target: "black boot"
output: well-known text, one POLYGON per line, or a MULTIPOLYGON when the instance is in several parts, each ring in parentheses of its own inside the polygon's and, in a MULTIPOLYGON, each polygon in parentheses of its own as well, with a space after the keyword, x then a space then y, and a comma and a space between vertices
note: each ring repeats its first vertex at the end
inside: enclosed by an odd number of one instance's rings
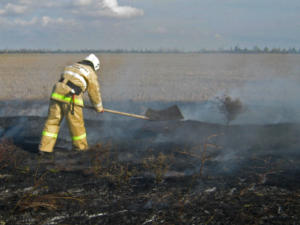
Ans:
POLYGON ((40 162, 44 164, 45 162, 45 164, 49 164, 50 162, 50 164, 54 163, 54 153, 50 152, 39 151, 39 154, 38 152, 40 162))

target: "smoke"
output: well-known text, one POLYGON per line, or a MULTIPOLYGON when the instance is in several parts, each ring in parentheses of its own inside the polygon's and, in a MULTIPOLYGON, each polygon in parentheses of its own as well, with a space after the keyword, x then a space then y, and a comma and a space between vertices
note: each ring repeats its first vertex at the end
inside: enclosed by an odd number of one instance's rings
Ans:
POLYGON ((220 93, 214 98, 208 101, 201 103, 189 105, 184 105, 182 110, 186 118, 200 121, 226 124, 225 116, 218 108, 220 103, 217 99, 225 94, 233 99, 239 99, 245 109, 236 119, 231 122, 229 127, 224 126, 218 133, 223 133, 224 135, 218 138, 217 144, 222 146, 221 152, 212 160, 218 163, 218 169, 221 171, 225 169, 230 173, 243 166, 243 163, 253 156, 260 158, 266 155, 270 155, 275 158, 279 156, 285 158, 292 157, 297 154, 298 148, 296 143, 298 138, 298 129, 300 121, 300 105, 299 98, 300 94, 299 81, 296 77, 290 76, 281 76, 285 78, 271 77, 267 76, 263 79, 245 83, 243 86, 232 89, 225 93, 220 93))
POLYGON ((298 98, 300 97, 299 81, 289 78, 283 79, 277 78, 275 79, 268 79, 261 81, 257 81, 246 84, 243 88, 233 90, 230 94, 232 97, 239 98, 243 103, 246 107, 246 111, 238 117, 235 123, 259 123, 268 124, 285 123, 289 122, 291 123, 300 122, 299 114, 300 112, 300 103, 298 98))
MULTIPOLYGON (((211 159, 209 162, 214 172, 226 170, 232 172, 240 167, 245 162, 254 155, 258 156, 268 154, 285 156, 289 150, 293 154, 299 142, 299 125, 295 124, 300 122, 299 116, 300 106, 298 99, 300 94, 298 77, 285 76, 277 77, 268 70, 262 73, 270 73, 271 75, 262 74, 254 79, 246 79, 231 86, 226 91, 221 90, 221 86, 216 85, 214 89, 221 91, 205 101, 201 101, 200 97, 195 100, 188 94, 197 88, 201 93, 200 86, 205 86, 200 75, 190 77, 190 82, 185 86, 181 84, 187 81, 186 76, 181 76, 182 70, 173 76, 183 77, 179 80, 172 80, 169 67, 164 65, 159 69, 156 65, 157 61, 151 61, 147 65, 148 57, 139 55, 131 59, 127 57, 118 62, 118 70, 112 63, 113 73, 109 69, 103 74, 102 93, 105 107, 122 111, 143 114, 148 107, 159 110, 177 104, 182 112, 186 121, 149 122, 105 113, 99 114, 87 111, 84 112, 89 146, 111 142, 121 155, 129 153, 136 159, 150 148, 158 152, 178 151, 183 153, 187 149, 194 155, 201 157, 203 152, 204 144, 209 136, 218 135, 208 143, 215 144, 222 149, 210 148, 206 152, 211 159), (233 100, 238 98, 246 109, 225 127, 226 117, 220 109, 220 102, 217 98, 224 95, 230 96, 233 100), (173 101, 179 97, 177 86, 185 90, 183 98, 177 102, 173 101), (169 98, 160 91, 161 86, 175 98, 169 98), (171 81, 178 85, 172 87, 167 85, 171 81), (166 66, 166 70, 159 71, 166 66), (152 73, 159 74, 155 77, 152 73), (155 82, 156 77, 160 82, 155 82)), ((48 101, 15 101, 0 102, 0 116, 5 117, 14 116, 47 116, 48 101)), ((10 127, 0 128, 0 136, 21 138, 24 133, 28 139, 39 137, 44 123, 44 118, 40 118, 37 122, 19 120, 10 127)), ((71 140, 66 122, 62 122, 57 145, 63 148, 71 148, 71 140)), ((217 71, 210 74, 214 83, 220 82, 220 77, 213 76, 219 72, 217 71)), ((107 4, 107 10, 120 7, 116 4, 107 4)), ((247 69, 246 77, 251 77, 251 65, 247 69)), ((193 173, 199 171, 199 166, 194 169, 185 173, 193 173)), ((201 165, 197 157, 194 165, 201 165)), ((195 66, 195 71, 199 69, 195 66)), ((108 62, 103 64, 107 66, 108 62)))
POLYGON ((47 116, 48 108, 48 101, 37 101, 31 100, 33 101, 27 100, 12 100, 10 101, 0 101, 0 117, 24 116, 34 116, 43 117, 47 116))
POLYGON ((260 81, 247 82, 241 87, 232 89, 227 92, 221 92, 211 99, 207 101, 190 103, 191 104, 182 104, 180 107, 186 119, 191 120, 196 120, 206 122, 225 124, 226 116, 220 109, 220 104, 222 103, 219 99, 225 95, 228 96, 234 100, 238 100, 242 103, 244 110, 230 124, 236 125, 241 124, 267 124, 290 123, 299 123, 300 121, 299 115, 300 111, 300 105, 299 98, 300 94, 299 83, 296 79, 286 77, 285 79, 280 78, 259 80, 260 81))
MULTIPOLYGON (((257 124, 300 123, 300 103, 298 99, 300 95, 299 84, 297 80, 291 78, 281 79, 266 79, 258 81, 248 82, 243 87, 231 89, 226 95, 234 99, 239 99, 242 104, 244 109, 234 120, 230 122, 230 125, 257 124)), ((220 109, 221 102, 217 99, 225 93, 220 93, 215 97, 207 101, 197 102, 169 102, 149 101, 146 103, 142 101, 130 101, 125 99, 118 101, 107 101, 104 95, 104 107, 126 112, 140 114, 144 114, 148 107, 160 110, 169 107, 170 105, 177 104, 183 115, 186 120, 193 120, 210 123, 226 124, 226 115, 220 109)), ((0 116, 4 117, 11 116, 39 116, 43 117, 47 116, 48 106, 48 101, 34 101, 15 100, 11 101, 4 101, 0 102, 0 116)), ((113 84, 110 88, 121 96, 129 89, 133 89, 136 84, 132 85, 130 82, 126 82, 131 70, 124 71, 124 76, 113 84)), ((85 119, 109 121, 114 120, 131 120, 131 118, 105 113, 100 115, 90 110, 85 110, 85 119)), ((105 90, 106 86, 103 90, 105 94, 105 90)))
MULTIPOLYGON (((290 152, 290 155, 295 153, 300 140, 298 136, 300 128, 298 124, 255 125, 225 126, 221 124, 204 123, 197 121, 146 121, 135 119, 105 117, 100 114, 96 114, 101 120, 94 120, 86 119, 85 123, 87 130, 87 135, 90 146, 97 144, 111 143, 114 149, 118 150, 121 158, 129 152, 131 156, 128 160, 138 160, 142 159, 143 155, 147 154, 147 150, 152 149, 154 153, 161 152, 168 154, 172 151, 186 153, 191 153, 189 157, 194 157, 194 170, 187 166, 187 174, 198 173, 201 163, 199 157, 202 157, 205 143, 212 144, 211 148, 208 145, 206 154, 209 159, 210 166, 204 167, 211 169, 213 173, 224 171, 224 167, 227 172, 235 172, 243 163, 254 155, 257 156, 269 154, 275 155, 275 154, 284 156, 290 152), (220 148, 214 147, 213 145, 219 146, 220 148)), ((44 122, 46 118, 22 116, 14 118, 6 117, 0 118, 0 124, 4 124, 0 129, 0 139, 5 138, 12 138, 20 144, 25 150, 32 151, 31 146, 37 146, 44 122), (30 146, 27 150, 25 146, 30 146)), ((66 120, 61 125, 57 146, 66 149, 71 149, 71 140, 66 120)), ((208 110, 211 103, 206 103, 201 107, 208 110)), ((184 110, 192 109, 188 107, 191 104, 186 104, 184 110)))
POLYGON ((14 122, 13 124, 5 129, 1 127, 0 128, 0 141, 1 139, 12 138, 16 142, 20 141, 23 137, 22 138, 22 133, 26 127, 26 125, 28 121, 27 117, 21 117, 15 121, 14 122))

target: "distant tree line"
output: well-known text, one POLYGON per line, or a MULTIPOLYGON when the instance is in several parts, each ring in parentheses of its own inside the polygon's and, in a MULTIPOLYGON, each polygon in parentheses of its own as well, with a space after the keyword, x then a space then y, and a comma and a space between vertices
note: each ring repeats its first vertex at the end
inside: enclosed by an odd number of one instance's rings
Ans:
POLYGON ((294 48, 296 47, 288 48, 271 48, 267 47, 261 48, 257 46, 255 46, 251 49, 246 48, 242 48, 238 46, 233 47, 235 48, 231 48, 228 50, 221 49, 215 50, 209 51, 211 50, 206 50, 204 49, 199 51, 199 52, 204 53, 211 53, 209 52, 216 53, 242 53, 249 54, 253 53, 255 54, 262 53, 266 53, 291 54, 300 54, 300 48, 298 49, 294 48))
POLYGON ((72 50, 65 50, 59 49, 55 50, 41 49, 13 49, 15 50, 7 49, 0 49, 0 54, 4 54, 25 53, 23 54, 30 53, 37 53, 41 54, 56 53, 69 54, 78 53, 91 53, 89 52, 98 53, 185 53, 185 51, 183 51, 175 49, 158 49, 156 50, 148 49, 103 49, 99 50, 95 49, 72 50))
POLYGON ((266 47, 262 48, 255 46, 251 49, 246 48, 242 48, 238 46, 236 46, 229 49, 225 49, 211 50, 203 49, 196 51, 185 51, 177 49, 166 49, 162 48, 154 50, 152 49, 106 49, 108 50, 103 49, 99 50, 95 49, 69 50, 55 49, 57 50, 41 49, 0 49, 0 54, 5 54, 24 53, 22 54, 31 53, 47 54, 56 53, 66 54, 81 53, 88 53, 92 52, 97 53, 125 53, 123 54, 130 53, 169 53, 224 53, 255 54, 265 53, 272 54, 300 54, 300 48, 296 49, 295 47, 289 48, 272 48, 266 47))

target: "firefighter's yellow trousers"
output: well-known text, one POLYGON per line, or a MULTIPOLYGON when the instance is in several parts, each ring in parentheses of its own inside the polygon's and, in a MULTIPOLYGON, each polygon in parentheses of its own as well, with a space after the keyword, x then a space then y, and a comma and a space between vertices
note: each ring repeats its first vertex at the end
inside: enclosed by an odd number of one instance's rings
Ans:
POLYGON ((58 135, 61 123, 63 118, 66 117, 71 137, 72 137, 72 145, 73 149, 78 150, 87 150, 88 146, 86 136, 86 129, 85 129, 83 116, 82 107, 74 105, 74 112, 72 115, 71 104, 61 102, 53 100, 51 100, 48 113, 48 117, 43 130, 42 135, 41 141, 39 147, 40 151, 48 152, 52 152, 56 142, 58 135))

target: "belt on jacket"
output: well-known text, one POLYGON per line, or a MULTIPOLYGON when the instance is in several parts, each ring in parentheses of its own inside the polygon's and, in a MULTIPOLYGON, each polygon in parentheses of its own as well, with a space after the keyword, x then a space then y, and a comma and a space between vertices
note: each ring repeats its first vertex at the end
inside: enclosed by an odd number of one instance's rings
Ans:
MULTIPOLYGON (((81 87, 78 86, 74 84, 70 81, 68 80, 66 83, 66 85, 70 87, 73 91, 72 90, 72 94, 78 95, 81 94, 82 90, 81 87)), ((64 82, 65 80, 66 79, 62 78, 58 81, 60 82, 64 82)))

